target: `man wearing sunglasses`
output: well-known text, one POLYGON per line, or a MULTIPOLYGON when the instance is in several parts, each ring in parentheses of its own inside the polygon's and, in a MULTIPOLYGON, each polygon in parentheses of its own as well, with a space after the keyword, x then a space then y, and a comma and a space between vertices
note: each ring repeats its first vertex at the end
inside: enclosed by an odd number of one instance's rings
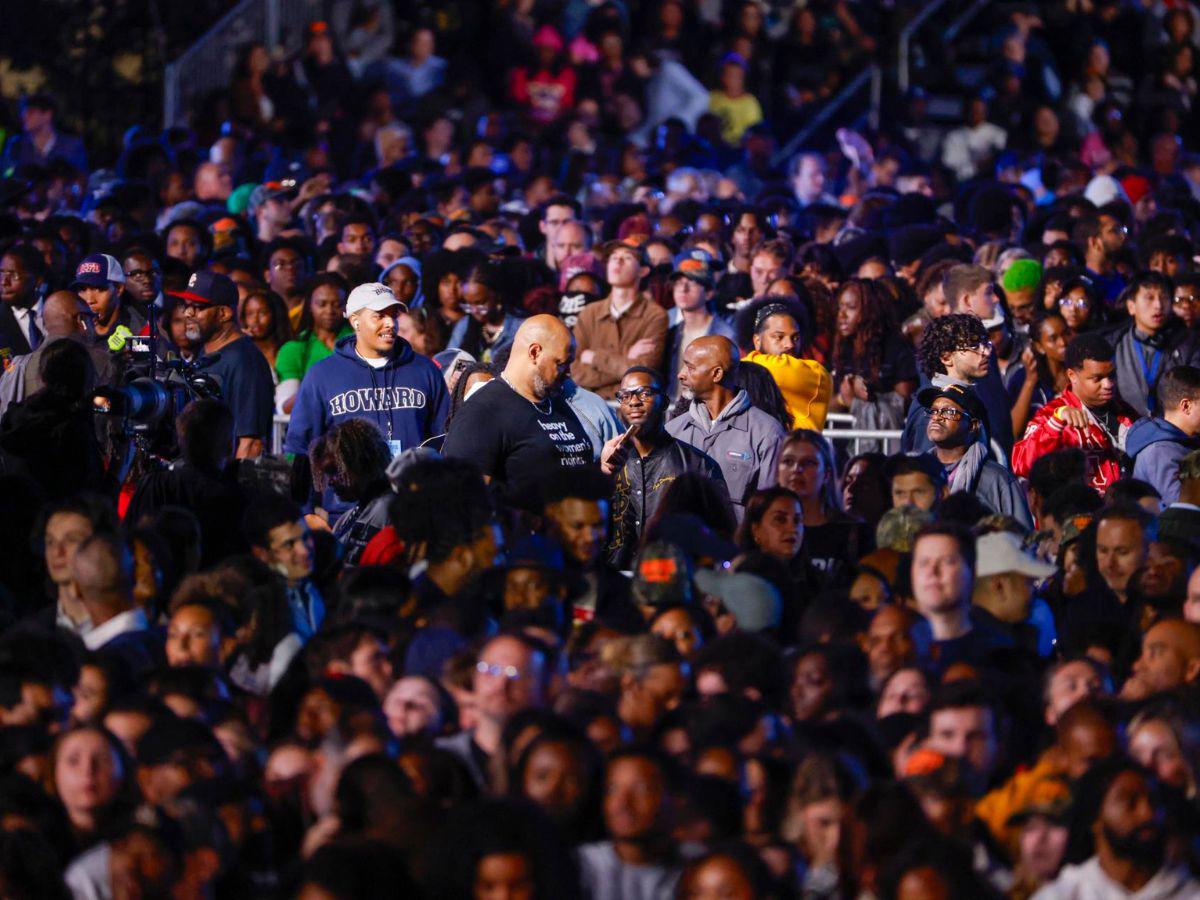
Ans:
POLYGON ((629 430, 605 444, 601 459, 603 472, 614 477, 612 500, 612 532, 607 551, 609 564, 624 571, 631 567, 647 523, 654 515, 669 485, 680 475, 693 472, 711 481, 727 496, 725 482, 719 466, 710 456, 666 433, 664 424, 667 399, 662 377, 652 369, 636 365, 627 370, 616 393, 621 417, 629 430))
POLYGON ((932 387, 921 390, 917 400, 929 415, 925 433, 933 447, 929 454, 945 471, 949 493, 964 491, 972 493, 994 513, 1010 516, 1018 521, 1025 530, 1033 530, 1033 522, 1024 493, 1017 479, 1003 466, 991 459, 986 446, 980 439, 986 409, 970 387, 957 383, 940 388, 932 387))

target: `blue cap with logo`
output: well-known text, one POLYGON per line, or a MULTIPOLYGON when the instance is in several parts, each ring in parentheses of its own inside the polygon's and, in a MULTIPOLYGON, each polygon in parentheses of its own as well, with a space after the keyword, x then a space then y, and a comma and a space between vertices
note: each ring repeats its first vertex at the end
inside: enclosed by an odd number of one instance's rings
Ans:
POLYGON ((89 255, 82 260, 77 267, 71 289, 76 290, 85 287, 107 288, 111 283, 124 284, 125 276, 122 268, 117 259, 110 255, 101 253, 89 255))

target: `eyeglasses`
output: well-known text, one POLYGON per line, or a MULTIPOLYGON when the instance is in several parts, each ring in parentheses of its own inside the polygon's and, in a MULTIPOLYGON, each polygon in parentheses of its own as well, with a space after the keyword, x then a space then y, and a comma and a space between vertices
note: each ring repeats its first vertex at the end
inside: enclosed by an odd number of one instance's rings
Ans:
POLYGON ((959 352, 971 352, 986 356, 991 354, 993 350, 992 343, 985 341, 973 346, 966 346, 958 348, 959 352))
POLYGON ((510 681, 514 681, 519 680, 523 677, 521 671, 515 666, 510 665, 504 666, 493 664, 480 660, 477 664, 475 668, 479 674, 488 675, 494 677, 502 677, 510 681))
POLYGON ((159 270, 155 269, 134 269, 124 273, 127 279, 150 280, 157 276, 159 270))
POLYGON ((971 419, 970 415, 961 410, 953 408, 935 408, 929 410, 930 419, 941 419, 952 422, 956 422, 961 419, 971 419))
POLYGON ((628 390, 620 390, 616 391, 615 396, 618 402, 623 404, 629 402, 635 398, 644 403, 649 403, 658 392, 655 388, 647 387, 641 387, 628 390))
POLYGON ((1061 298, 1059 302, 1060 307, 1064 309, 1072 309, 1083 310, 1088 308, 1090 304, 1088 300, 1079 298, 1061 298))
POLYGON ((272 269, 278 270, 283 269, 298 269, 304 267, 304 260, 296 258, 298 259, 288 259, 282 260, 272 263, 272 269))
POLYGON ((1173 301, 1174 305, 1183 306, 1190 306, 1195 304, 1198 298, 1194 295, 1182 295, 1174 297, 1173 301))

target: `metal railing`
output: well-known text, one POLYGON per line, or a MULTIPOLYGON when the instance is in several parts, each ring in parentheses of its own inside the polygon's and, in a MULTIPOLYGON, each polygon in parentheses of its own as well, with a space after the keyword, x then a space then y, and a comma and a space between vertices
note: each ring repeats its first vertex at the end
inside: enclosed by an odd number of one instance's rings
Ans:
POLYGON ((869 127, 873 130, 878 129, 882 97, 882 70, 879 65, 873 64, 861 72, 837 94, 827 102, 811 121, 789 140, 785 146, 773 156, 773 164, 777 166, 789 159, 815 134, 829 122, 839 111, 868 85, 870 89, 870 98, 867 116, 869 127))
MULTIPOLYGON (((902 432, 898 430, 873 430, 855 429, 853 416, 846 414, 831 413, 827 415, 826 427, 823 432, 824 436, 832 442, 852 442, 851 450, 853 455, 859 454, 863 441, 882 442, 885 453, 898 452, 899 442, 902 432), (890 449, 893 441, 896 445, 896 451, 890 449)), ((281 456, 290 416, 277 413, 273 418, 273 426, 271 444, 271 453, 281 456)))
MULTIPOLYGON (((950 0, 932 0, 910 21, 900 34, 897 51, 897 87, 900 94, 905 94, 911 86, 911 47, 914 36, 928 21, 950 2, 950 0)), ((991 3, 991 0, 975 0, 966 9, 961 12, 943 32, 941 42, 944 47, 950 45, 976 16, 991 3)))
POLYGON ((902 434, 902 430, 875 430, 854 428, 855 422, 853 415, 845 413, 828 413, 826 419, 826 426, 822 433, 826 439, 835 444, 844 442, 850 444, 850 455, 856 455, 866 449, 879 449, 886 454, 899 453, 899 444, 902 434))
POLYGON ((900 34, 897 55, 897 86, 902 95, 909 90, 910 83, 911 47, 912 39, 918 30, 922 28, 927 21, 947 4, 950 0, 934 0, 922 8, 918 14, 908 23, 900 34))
POLYGON ((290 55, 302 46, 304 29, 308 22, 323 17, 324 0, 242 0, 201 36, 181 55, 165 67, 163 79, 163 114, 165 127, 184 124, 188 114, 198 100, 215 91, 227 89, 231 82, 238 54, 245 45, 256 42, 264 44, 273 55, 290 55))
POLYGON ((990 4, 992 0, 976 0, 957 17, 946 30, 943 35, 943 43, 947 45, 956 39, 963 29, 986 7, 990 4))

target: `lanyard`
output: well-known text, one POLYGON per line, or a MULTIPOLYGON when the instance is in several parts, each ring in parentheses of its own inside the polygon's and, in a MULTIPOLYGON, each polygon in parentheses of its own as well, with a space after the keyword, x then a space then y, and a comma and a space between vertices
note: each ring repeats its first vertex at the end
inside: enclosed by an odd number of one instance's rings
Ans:
POLYGON ((1162 351, 1158 349, 1154 350, 1148 366, 1145 353, 1138 347, 1139 355, 1147 391, 1147 408, 1152 414, 1155 410, 1156 403, 1155 390, 1155 382, 1162 360, 1162 351))

